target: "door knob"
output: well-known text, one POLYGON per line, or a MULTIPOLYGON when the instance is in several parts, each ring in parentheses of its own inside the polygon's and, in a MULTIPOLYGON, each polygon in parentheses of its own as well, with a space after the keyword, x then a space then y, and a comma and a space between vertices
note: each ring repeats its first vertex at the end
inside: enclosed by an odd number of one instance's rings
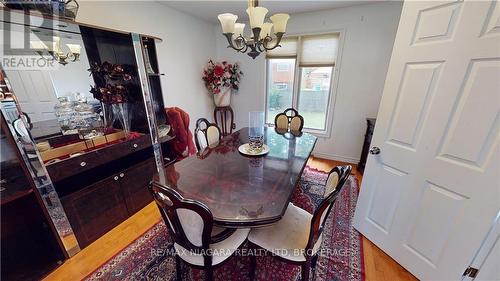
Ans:
POLYGON ((372 147, 370 150, 370 154, 371 154, 375 155, 380 154, 381 151, 379 147, 372 147))

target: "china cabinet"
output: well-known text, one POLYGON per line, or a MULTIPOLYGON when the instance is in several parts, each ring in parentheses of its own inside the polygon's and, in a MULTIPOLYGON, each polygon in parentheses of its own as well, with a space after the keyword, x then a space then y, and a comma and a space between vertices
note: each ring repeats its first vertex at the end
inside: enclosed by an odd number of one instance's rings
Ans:
MULTIPOLYGON (((30 68, 12 68, 1 70, 2 82, 1 111, 4 125, 16 146, 13 151, 18 154, 19 164, 25 166, 24 177, 19 177, 19 186, 29 186, 24 182, 33 182, 29 188, 21 189, 13 186, 1 187, 2 208, 18 197, 33 201, 26 210, 45 218, 44 222, 40 218, 40 228, 45 230, 45 237, 53 242, 43 244, 59 246, 59 252, 51 250, 45 257, 56 263, 75 254, 151 202, 152 198, 147 187, 155 172, 164 165, 163 155, 170 156, 169 141, 176 136, 170 129, 164 109, 161 81, 162 77, 157 59, 156 46, 162 40, 153 36, 120 31, 60 19, 28 15, 2 8, 1 19, 3 32, 12 39, 4 41, 3 46, 15 59, 19 53, 8 42, 30 38, 31 48, 23 49, 24 55, 39 56, 50 61, 43 48, 34 50, 32 46, 42 46, 56 37, 61 49, 66 45, 79 54, 76 58, 59 63, 54 62, 49 69, 30 68), (81 110, 72 110, 71 106, 85 106, 86 117, 92 115, 94 123, 90 124, 81 118, 81 110), (114 107, 123 108, 119 112, 106 110, 114 107), (103 121, 109 121, 106 128, 103 121)), ((2 216, 2 240, 29 232, 14 223, 6 222, 10 227, 4 231, 4 216, 2 216)), ((2 242, 2 277, 9 260, 4 263, 2 242)), ((8 168, 2 161, 2 183, 8 168)), ((35 262, 34 268, 51 268, 35 262)), ((48 253, 49 249, 39 249, 48 253)))

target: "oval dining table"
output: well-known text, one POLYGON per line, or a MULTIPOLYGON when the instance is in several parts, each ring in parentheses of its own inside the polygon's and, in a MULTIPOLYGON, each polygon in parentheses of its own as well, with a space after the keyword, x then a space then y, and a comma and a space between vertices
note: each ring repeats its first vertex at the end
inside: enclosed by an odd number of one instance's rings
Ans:
POLYGON ((209 208, 212 213, 215 225, 234 228, 255 227, 272 224, 280 220, 284 214, 310 155, 317 141, 316 137, 308 133, 293 134, 280 132, 271 127, 265 127, 264 132, 264 143, 269 146, 269 152, 262 156, 248 156, 239 152, 238 148, 241 144, 248 143, 248 128, 243 128, 225 137, 212 147, 208 147, 196 154, 165 167, 163 176, 155 175, 154 182, 172 188, 185 198, 202 202, 209 208))

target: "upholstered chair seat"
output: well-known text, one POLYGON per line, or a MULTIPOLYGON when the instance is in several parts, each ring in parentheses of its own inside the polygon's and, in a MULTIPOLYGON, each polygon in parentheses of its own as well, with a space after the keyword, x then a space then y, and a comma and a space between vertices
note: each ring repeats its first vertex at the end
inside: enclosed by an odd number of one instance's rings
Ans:
MULTIPOLYGON (((212 261, 212 266, 217 265, 224 261, 233 255, 234 253, 246 240, 250 230, 248 229, 237 229, 231 235, 220 242, 216 243, 210 244, 209 249, 213 252, 212 261)), ((198 266, 204 266, 204 259, 203 255, 192 252, 187 250, 183 247, 176 243, 174 243, 174 247, 179 254, 179 257, 190 264, 198 266)))
MULTIPOLYGON (((290 203, 282 219, 274 225, 266 227, 252 229, 248 237, 251 247, 260 247, 272 253, 277 257, 290 262, 300 264, 301 266, 302 281, 309 280, 309 269, 315 267, 321 245, 323 238, 322 234, 326 220, 342 188, 345 184, 350 174, 352 166, 337 166, 330 173, 325 188, 324 199, 312 214, 290 203)), ((252 260, 252 266, 255 267, 255 258, 251 256, 252 260)))
MULTIPOLYGON (((222 262, 231 256, 236 250, 246 239, 250 230, 248 229, 232 229, 232 234, 228 236, 219 242, 211 242, 208 248, 216 254, 212 257, 212 265, 216 265, 222 262)), ((189 241, 194 242, 195 245, 201 245, 202 233, 204 225, 202 218, 194 211, 187 209, 178 209, 177 212, 178 218, 189 241)), ((174 246, 177 251, 180 258, 189 263, 195 265, 200 266, 204 266, 204 259, 203 255, 197 254, 187 250, 179 244, 174 243, 174 246)), ((213 238, 225 232, 229 232, 231 229, 214 226, 212 226, 211 237, 213 238)))
MULTIPOLYGON (((291 203, 288 206, 284 216, 278 223, 272 226, 253 229, 248 237, 249 241, 269 251, 274 254, 291 261, 300 262, 306 262, 305 250, 309 239, 311 221, 313 215, 291 203)), ((322 239, 322 234, 313 246, 312 253, 316 254, 321 245, 322 239)))

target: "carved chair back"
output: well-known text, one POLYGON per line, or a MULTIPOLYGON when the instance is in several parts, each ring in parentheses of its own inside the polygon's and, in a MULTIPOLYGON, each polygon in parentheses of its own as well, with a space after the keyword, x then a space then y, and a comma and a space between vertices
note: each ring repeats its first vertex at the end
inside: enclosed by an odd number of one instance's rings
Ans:
POLYGON ((201 118, 196 121, 195 136, 195 143, 197 147, 198 151, 199 151, 206 147, 216 143, 223 137, 219 128, 215 123, 210 123, 206 118, 201 118))
POLYGON ((324 198, 319 207, 315 211, 312 218, 310 231, 308 243, 306 247, 306 253, 310 253, 313 248, 321 235, 328 216, 335 202, 343 187, 347 181, 353 167, 349 165, 344 166, 338 166, 332 169, 329 175, 327 182, 327 186, 325 190, 324 198), (328 187, 329 182, 332 183, 336 183, 332 189, 328 187), (334 180, 336 178, 339 180, 334 180))
MULTIPOLYGON (((205 258, 212 258, 207 255, 211 240, 211 235, 213 224, 213 216, 207 206, 200 202, 188 199, 184 199, 179 193, 169 187, 152 182, 150 186, 151 191, 166 225, 173 237, 175 242, 187 250, 194 253, 203 254, 205 258)), ((211 259, 204 262, 211 265, 211 259)))
POLYGON ((279 113, 275 118, 275 127, 279 130, 289 130, 293 132, 301 132, 303 128, 304 124, 304 120, 302 116, 293 108, 287 108, 283 113, 279 113))

